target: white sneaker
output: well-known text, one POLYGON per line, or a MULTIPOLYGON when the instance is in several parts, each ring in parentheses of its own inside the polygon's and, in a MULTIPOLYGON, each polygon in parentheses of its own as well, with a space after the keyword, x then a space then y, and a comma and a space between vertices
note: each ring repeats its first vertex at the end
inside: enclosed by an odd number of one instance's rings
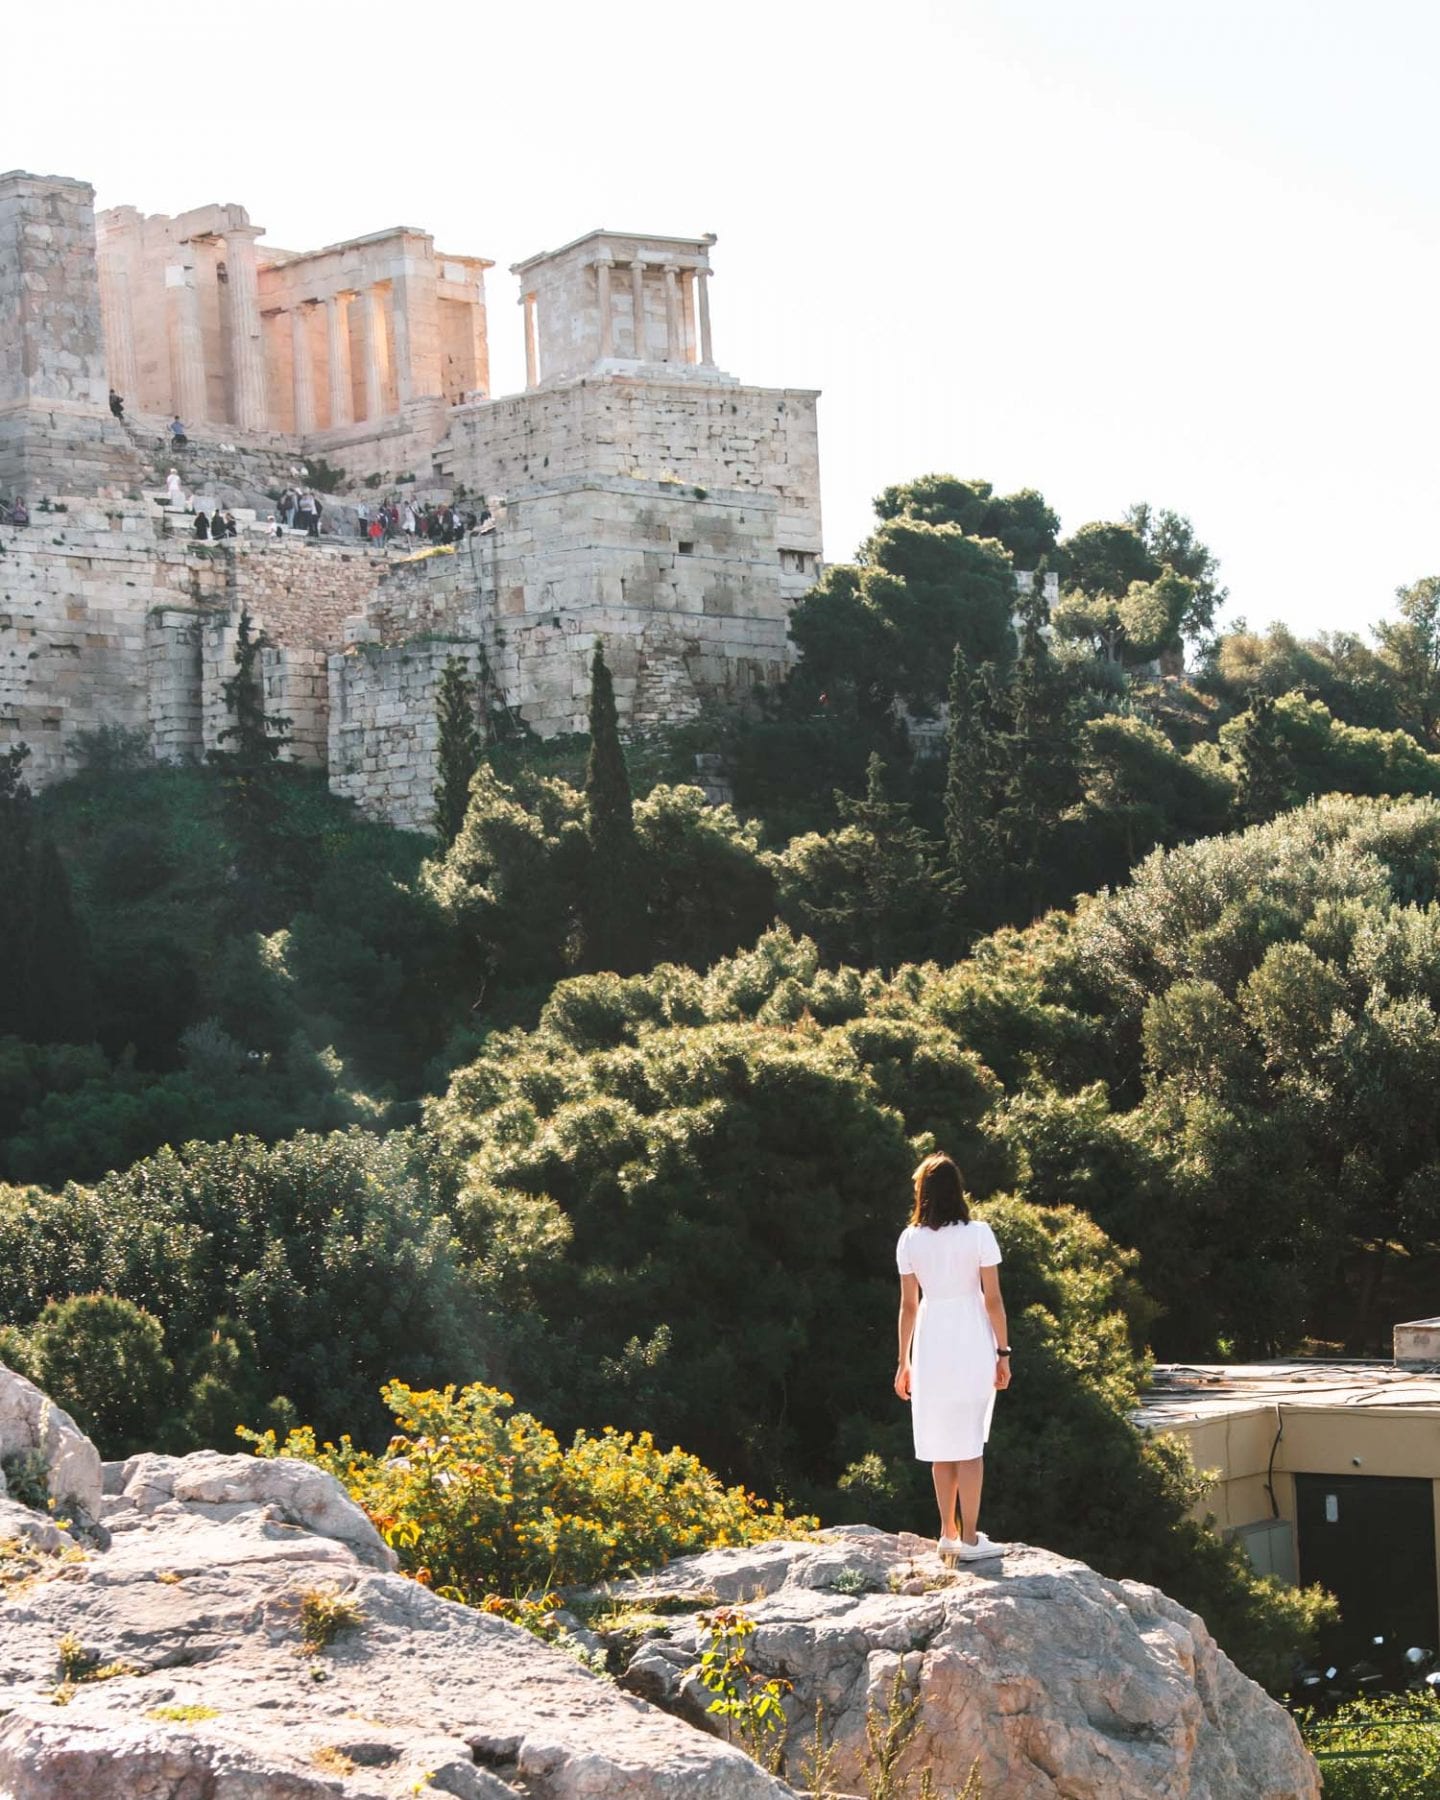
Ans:
POLYGON ((953 1553, 962 1561, 977 1561, 1001 1557, 1004 1553, 1004 1547, 992 1541, 983 1533, 978 1532, 975 1543, 960 1542, 953 1553))
POLYGON ((943 1536, 938 1539, 937 1546, 937 1553, 941 1556, 949 1556, 958 1554, 962 1548, 962 1541, 958 1538, 952 1538, 943 1536))

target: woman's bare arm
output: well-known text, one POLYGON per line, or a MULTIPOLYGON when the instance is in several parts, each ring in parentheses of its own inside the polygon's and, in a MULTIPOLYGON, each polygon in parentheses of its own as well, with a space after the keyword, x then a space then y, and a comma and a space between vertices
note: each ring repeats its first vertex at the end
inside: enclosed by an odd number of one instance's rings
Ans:
MULTIPOLYGON (((1008 1347, 1008 1329, 1005 1309, 1000 1287, 998 1267, 983 1267, 980 1271, 983 1298, 997 1347, 1008 1347)), ((1004 1357, 996 1360, 996 1387, 1003 1388, 1010 1384, 1010 1358, 1004 1357)))
POLYGON ((911 1349, 920 1295, 918 1278, 912 1274, 901 1275, 901 1296, 898 1323, 898 1364, 894 1385, 896 1393, 905 1399, 910 1399, 911 1371, 911 1349))

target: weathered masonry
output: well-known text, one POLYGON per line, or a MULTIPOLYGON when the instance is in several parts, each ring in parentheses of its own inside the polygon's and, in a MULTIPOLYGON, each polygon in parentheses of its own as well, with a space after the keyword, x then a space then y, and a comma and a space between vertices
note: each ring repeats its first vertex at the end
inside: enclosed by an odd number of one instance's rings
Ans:
POLYGON ((34 523, 0 539, 0 743, 28 741, 42 779, 74 767, 76 734, 110 723, 146 729, 158 755, 192 757, 206 747, 223 666, 217 650, 247 604, 272 643, 266 674, 276 705, 304 719, 295 753, 326 765, 333 786, 403 824, 424 823, 433 779, 435 684, 451 653, 486 673, 486 699, 542 734, 584 728, 590 647, 604 638, 623 717, 634 730, 662 725, 784 675, 789 608, 818 576, 822 552, 815 392, 747 387, 716 365, 710 303, 712 240, 599 231, 517 264, 528 380, 520 394, 490 396, 484 257, 439 252, 428 234, 403 226, 306 253, 274 250, 234 203, 151 217, 124 206, 96 215, 83 182, 14 173, 0 177, 0 496, 27 495, 34 523), (355 533, 356 506, 385 496, 489 509, 488 528, 419 563, 366 546, 355 533), (318 547, 275 536, 265 497, 316 457, 343 471, 318 547), (241 537, 200 551, 186 537, 189 519, 157 504, 175 414, 191 443, 176 460, 196 505, 239 505, 241 537), (125 420, 110 417, 109 388, 125 396, 125 420))

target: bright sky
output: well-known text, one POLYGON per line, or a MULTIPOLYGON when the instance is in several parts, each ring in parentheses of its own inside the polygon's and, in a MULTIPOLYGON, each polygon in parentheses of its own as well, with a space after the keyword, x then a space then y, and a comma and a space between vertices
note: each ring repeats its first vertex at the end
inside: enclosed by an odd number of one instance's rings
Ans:
POLYGON ((1435 513, 1440 380, 1432 350, 1440 285, 1440 6, 1413 0, 1052 0, 725 0, 721 3, 428 0, 413 9, 369 0, 164 9, 125 0, 51 0, 30 10, 4 68, 0 165, 92 180, 99 204, 175 212, 216 200, 242 202, 275 244, 305 249, 402 222, 433 232, 441 249, 492 256, 490 327, 495 390, 522 384, 520 317, 508 264, 595 227, 718 236, 712 291, 717 361, 749 383, 820 387, 826 555, 846 558, 869 526, 869 500, 882 486, 935 468, 1043 490, 1069 529, 1143 499, 1186 512, 1221 558, 1235 613, 1309 629, 1362 628, 1388 609, 1395 586, 1440 569, 1435 513))

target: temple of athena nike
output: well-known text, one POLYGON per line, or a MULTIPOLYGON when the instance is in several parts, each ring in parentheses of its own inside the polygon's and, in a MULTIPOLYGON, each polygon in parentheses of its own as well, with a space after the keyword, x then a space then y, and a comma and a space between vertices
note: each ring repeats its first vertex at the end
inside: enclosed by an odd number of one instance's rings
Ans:
POLYGON ((634 731, 674 722, 784 675, 789 608, 818 575, 821 554, 816 393, 746 386, 716 366, 711 336, 711 238, 596 231, 516 264, 527 377, 521 393, 490 393, 485 256, 441 250, 424 230, 401 225, 312 251, 272 248, 242 206, 218 203, 169 217, 120 206, 97 214, 84 181, 14 172, 0 176, 0 503, 23 497, 32 523, 0 529, 0 745, 28 743, 30 778, 44 781, 75 767, 87 734, 108 726, 142 734, 160 758, 200 758, 226 725, 221 694, 242 609, 265 630, 269 701, 293 720, 294 755, 327 769, 332 786, 395 822, 424 827, 433 779, 436 684, 450 655, 477 671, 484 709, 543 735, 584 728, 590 648, 604 640, 624 721, 634 731), (482 523, 442 553, 364 537, 358 511, 385 499, 456 504, 482 523), (318 541, 276 526, 276 498, 295 483, 318 488, 324 509, 318 541), (239 535, 216 544, 193 539, 193 514, 220 505, 235 513, 239 535), (171 448, 176 417, 187 442, 171 448))

